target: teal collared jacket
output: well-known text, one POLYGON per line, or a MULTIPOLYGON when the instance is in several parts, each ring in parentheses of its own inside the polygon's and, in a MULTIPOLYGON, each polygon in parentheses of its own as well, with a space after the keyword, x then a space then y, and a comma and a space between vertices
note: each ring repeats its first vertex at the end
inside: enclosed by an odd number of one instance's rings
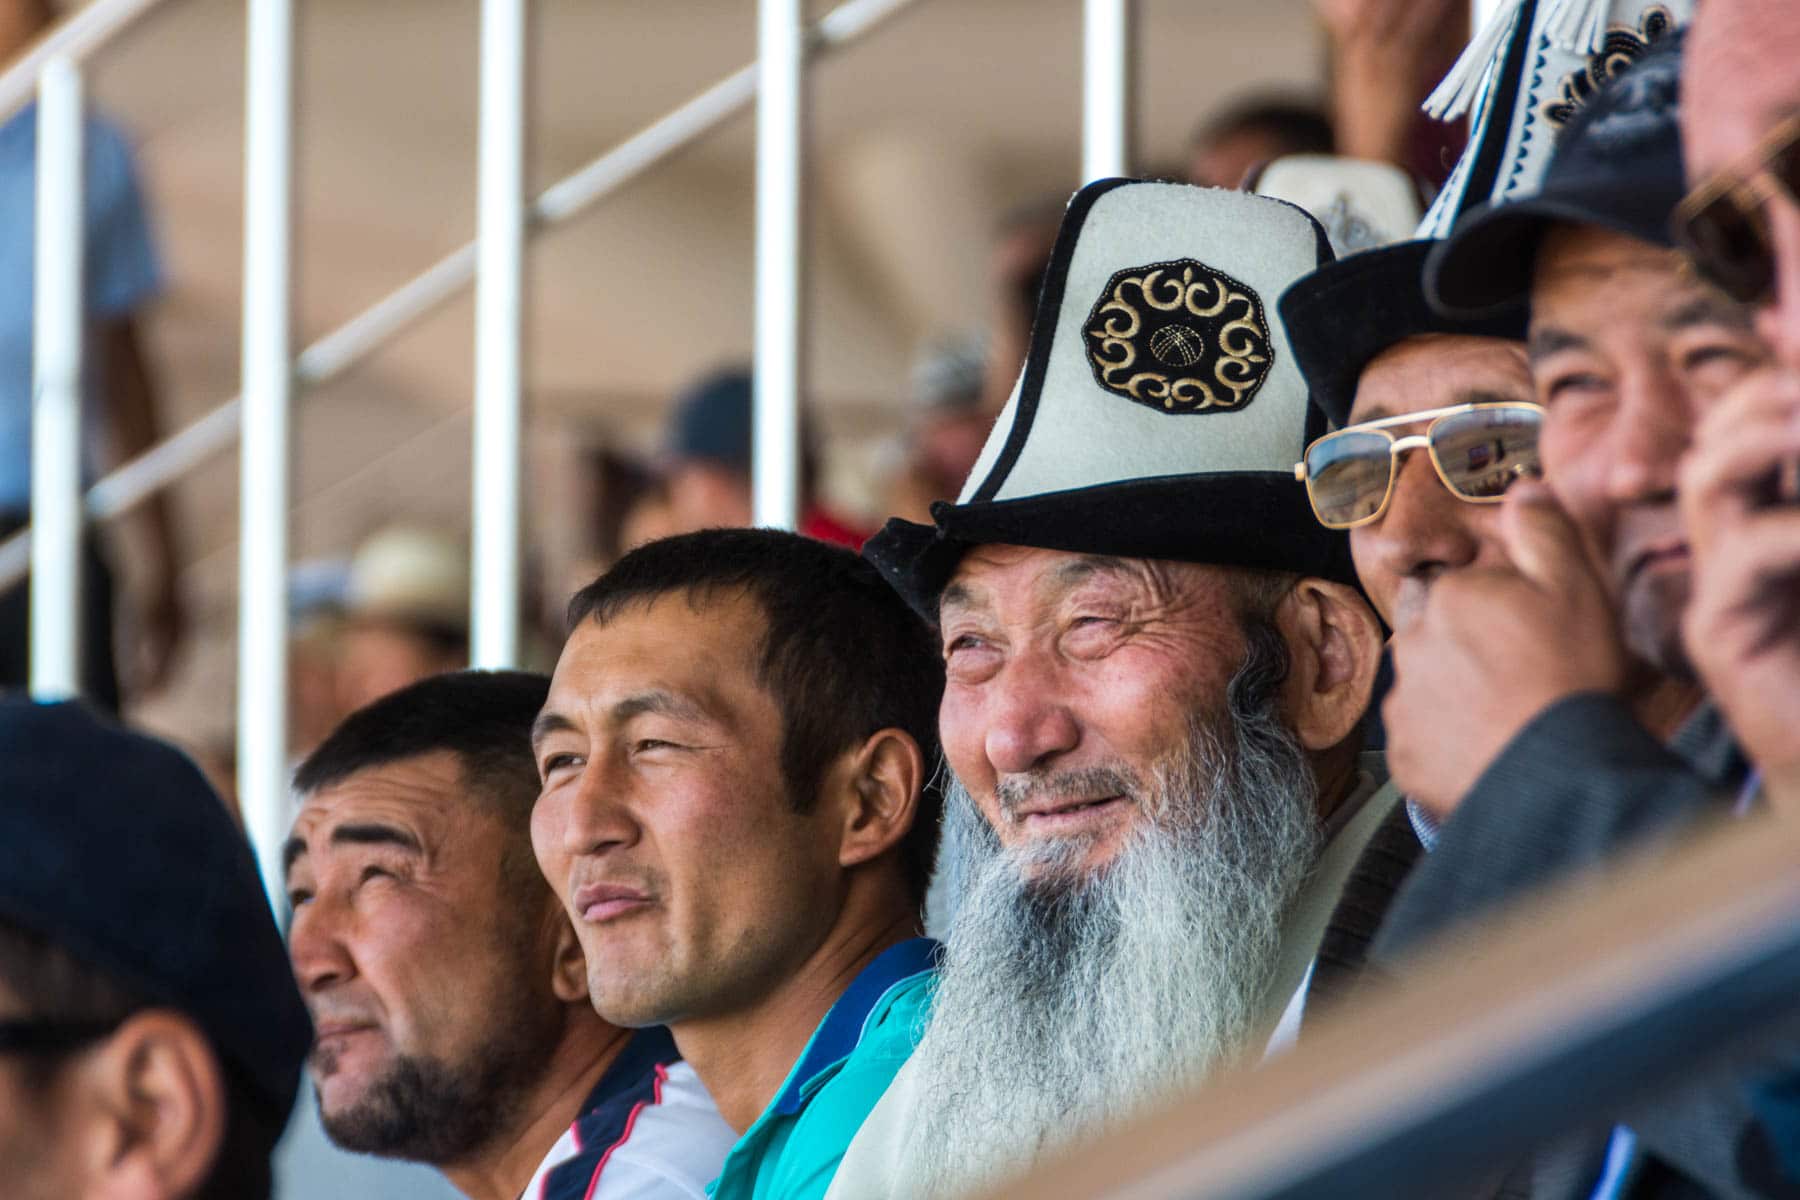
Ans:
POLYGON ((817 1028, 774 1100, 729 1151, 718 1179, 708 1189, 713 1200, 818 1200, 824 1196, 851 1140, 917 1044, 923 1030, 935 978, 938 943, 922 938, 895 944, 876 958, 854 979, 817 1028))

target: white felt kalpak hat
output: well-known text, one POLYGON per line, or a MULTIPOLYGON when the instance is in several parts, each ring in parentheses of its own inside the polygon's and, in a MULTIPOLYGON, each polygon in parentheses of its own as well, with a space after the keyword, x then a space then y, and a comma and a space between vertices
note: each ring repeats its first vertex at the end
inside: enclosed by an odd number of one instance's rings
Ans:
POLYGON ((1432 115, 1446 121, 1473 112, 1469 145, 1417 229, 1416 237, 1442 239, 1471 209, 1536 193, 1562 128, 1608 80, 1642 56, 1651 45, 1691 21, 1696 0, 1503 0, 1423 107, 1432 115))
POLYGON ((1354 579, 1345 539, 1317 524, 1291 472, 1309 437, 1323 431, 1281 326, 1275 300, 1293 282, 1333 256, 1320 224, 1293 204, 1247 193, 1113 178, 1084 186, 1068 206, 1045 278, 1023 372, 956 504, 934 504, 931 526, 891 519, 864 552, 916 609, 934 617, 938 593, 969 545, 1014 544, 1086 553, 1287 570, 1349 582, 1354 579))

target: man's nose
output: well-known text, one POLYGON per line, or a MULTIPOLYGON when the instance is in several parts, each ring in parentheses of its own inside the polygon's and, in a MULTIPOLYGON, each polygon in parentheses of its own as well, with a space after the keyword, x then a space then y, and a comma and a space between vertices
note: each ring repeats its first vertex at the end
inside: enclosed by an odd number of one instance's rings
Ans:
MULTIPOLYGON (((602 853, 609 849, 635 842, 639 831, 629 805, 630 786, 623 765, 615 763, 607 756, 595 755, 574 788, 567 790, 560 841, 564 853, 574 856, 602 853)), ((554 797, 539 803, 555 803, 554 797)))
POLYGON ((1783 194, 1769 199, 1766 209, 1773 260, 1774 282, 1771 298, 1758 310, 1757 330, 1788 370, 1800 371, 1800 204, 1783 194))
POLYGON ((1079 724, 1067 705, 1048 652, 1033 652, 1013 658, 993 681, 984 746, 991 767, 1001 776, 1029 771, 1075 748, 1080 738, 1079 724))
POLYGON ((311 994, 347 981, 356 975, 355 962, 346 945, 343 926, 349 915, 345 906, 321 894, 297 907, 290 926, 288 941, 290 959, 297 982, 304 993, 311 994))
POLYGON ((1649 364, 1627 374, 1620 382, 1620 402, 1614 414, 1611 431, 1611 461, 1607 469, 1608 497, 1616 502, 1636 502, 1674 494, 1679 461, 1691 443, 1695 420, 1694 399, 1670 370, 1660 364, 1649 364))
POLYGON ((1456 497, 1444 484, 1423 449, 1406 452, 1400 460, 1387 510, 1381 519, 1359 533, 1369 541, 1375 567, 1401 578, 1425 575, 1469 565, 1478 555, 1481 542, 1470 525, 1477 508, 1456 497))

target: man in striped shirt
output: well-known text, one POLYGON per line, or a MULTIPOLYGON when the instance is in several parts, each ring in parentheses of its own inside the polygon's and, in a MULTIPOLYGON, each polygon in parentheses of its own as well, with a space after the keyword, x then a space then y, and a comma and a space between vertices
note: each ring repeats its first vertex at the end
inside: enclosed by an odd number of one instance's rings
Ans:
POLYGON ((700 1197, 734 1137, 664 1029, 627 1030, 601 1020, 588 1003, 582 948, 532 859, 527 822, 538 789, 528 730, 548 690, 542 675, 463 672, 429 678, 353 713, 301 766, 295 780, 302 804, 285 851, 288 894, 294 909, 288 949, 317 1034, 309 1065, 325 1130, 344 1149, 431 1164, 472 1200, 700 1197))

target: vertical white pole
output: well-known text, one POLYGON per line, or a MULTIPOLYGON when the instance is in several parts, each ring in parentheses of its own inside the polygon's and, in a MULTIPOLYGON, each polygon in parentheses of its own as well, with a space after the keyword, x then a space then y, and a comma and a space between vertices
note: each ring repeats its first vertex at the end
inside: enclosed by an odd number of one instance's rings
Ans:
POLYGON ((759 0, 755 274, 754 369, 753 516, 757 525, 794 529, 799 516, 799 449, 803 104, 804 50, 802 0, 759 0))
POLYGON ((521 554, 522 295, 525 199, 525 46, 526 0, 483 0, 481 29, 477 279, 472 518, 471 666, 490 669, 515 666, 518 657, 521 554))
POLYGON ((241 357, 243 416, 240 491, 238 706, 239 790, 244 819, 273 902, 282 894, 280 847, 286 833, 289 785, 286 740, 287 565, 290 455, 291 349, 291 246, 293 110, 293 0, 248 0, 246 81, 244 258, 241 357))
POLYGON ((1131 43, 1131 0, 1084 0, 1082 181, 1126 175, 1130 163, 1131 97, 1130 54, 1131 43))
POLYGON ((66 699, 80 691, 80 549, 82 532, 81 429, 84 300, 83 289, 83 102, 81 74, 70 59, 60 56, 47 61, 40 76, 37 118, 31 511, 33 526, 31 547, 29 679, 32 696, 46 700, 66 699))

